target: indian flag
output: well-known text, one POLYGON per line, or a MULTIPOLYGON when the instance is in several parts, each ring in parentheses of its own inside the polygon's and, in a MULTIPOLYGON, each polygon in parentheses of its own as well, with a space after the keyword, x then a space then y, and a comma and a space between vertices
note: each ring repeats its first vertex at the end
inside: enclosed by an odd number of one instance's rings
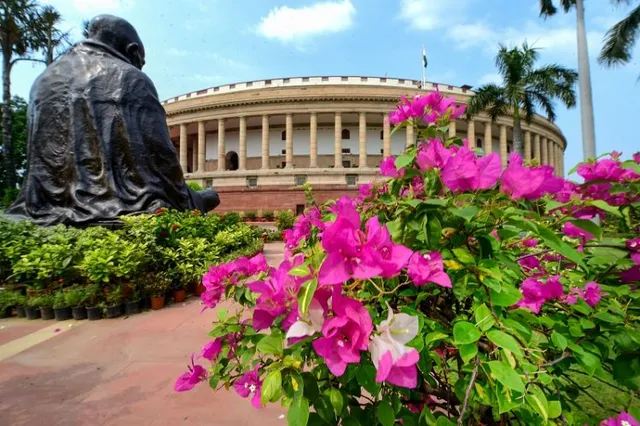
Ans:
POLYGON ((426 53, 426 51, 424 47, 423 46, 422 52, 423 66, 426 70, 428 63, 426 53))

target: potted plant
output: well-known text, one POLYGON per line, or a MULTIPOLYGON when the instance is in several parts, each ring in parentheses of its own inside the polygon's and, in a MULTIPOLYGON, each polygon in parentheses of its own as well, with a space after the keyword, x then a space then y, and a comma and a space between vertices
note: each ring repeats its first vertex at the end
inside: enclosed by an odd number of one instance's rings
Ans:
POLYGON ((39 308, 40 306, 40 296, 35 296, 27 298, 27 303, 25 309, 27 319, 32 320, 37 319, 41 317, 41 313, 39 308))
POLYGON ((125 315, 131 315, 139 313, 140 305, 140 297, 137 291, 135 289, 130 291, 126 301, 125 302, 125 315))
POLYGON ((27 297, 24 295, 18 292, 17 291, 14 297, 15 299, 15 306, 16 314, 18 318, 25 318, 26 316, 26 307, 27 297))
POLYGON ((267 211, 263 213, 263 217, 267 223, 273 221, 274 217, 274 213, 272 212, 267 211))
POLYGON ((156 280, 151 280, 146 283, 146 292, 150 295, 151 301, 151 309, 154 310, 163 309, 165 302, 165 296, 167 291, 170 287, 171 281, 166 275, 161 273, 156 275, 156 280))
POLYGON ((184 284, 180 283, 174 286, 173 293, 173 298, 175 303, 180 303, 184 302, 186 295, 184 284))
POLYGON ((55 318, 53 307, 54 303, 54 296, 50 294, 43 294, 38 297, 39 301, 39 305, 41 316, 43 320, 51 320, 55 318))
POLYGON ((73 318, 77 320, 82 320, 87 318, 87 311, 85 306, 87 299, 87 293, 82 287, 78 286, 70 287, 65 294, 67 304, 71 309, 73 318))
POLYGON ((64 321, 70 319, 72 315, 71 309, 66 299, 66 296, 64 290, 58 290, 53 297, 53 305, 54 313, 56 321, 64 321))
POLYGON ((115 286, 106 296, 106 317, 111 319, 118 317, 122 314, 124 309, 122 291, 120 286, 115 286))
POLYGON ((99 284, 92 284, 86 287, 87 306, 86 307, 87 317, 90 321, 97 320, 101 319, 103 313, 104 305, 101 300, 102 292, 99 284))

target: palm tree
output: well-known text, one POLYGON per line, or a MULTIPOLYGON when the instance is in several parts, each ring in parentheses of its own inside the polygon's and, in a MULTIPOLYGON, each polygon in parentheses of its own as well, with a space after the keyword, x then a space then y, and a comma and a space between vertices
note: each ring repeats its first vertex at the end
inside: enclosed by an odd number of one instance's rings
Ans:
POLYGON ((549 65, 539 68, 534 68, 539 55, 538 50, 530 47, 525 42, 522 46, 509 49, 501 44, 495 59, 495 63, 503 80, 502 84, 488 84, 481 86, 469 100, 467 112, 470 117, 486 111, 494 122, 498 117, 511 114, 514 120, 514 151, 521 155, 524 154, 521 122, 522 118, 529 123, 536 112, 536 107, 541 108, 549 120, 555 120, 554 99, 558 99, 569 108, 574 107, 576 102, 574 87, 577 76, 576 72, 556 64, 549 65))
MULTIPOLYGON (((578 61, 580 100, 581 119, 583 143, 583 159, 595 158, 595 129, 593 107, 588 49, 586 35, 583 0, 559 0, 560 5, 566 13, 574 7, 576 8, 578 61)), ((540 14, 545 17, 551 16, 558 12, 552 0, 540 0, 540 14)), ((616 1, 627 1, 625 0, 613 0, 616 1)))
POLYGON ((65 47, 69 44, 69 32, 63 32, 58 28, 62 21, 62 18, 59 12, 52 6, 45 6, 40 10, 38 21, 40 25, 44 44, 43 48, 44 54, 44 58, 43 62, 47 65, 51 64, 55 58, 56 52, 65 47))
POLYGON ((11 120, 11 83, 10 76, 13 65, 19 60, 29 60, 31 55, 41 47, 41 41, 38 36, 38 24, 37 3, 32 0, 0 0, 0 47, 2 54, 3 92, 2 115, 3 157, 5 177, 4 181, 7 188, 16 188, 16 174, 13 151, 11 120))
MULTIPOLYGON (((621 64, 625 64, 629 62, 631 58, 631 53, 635 43, 640 35, 640 1, 637 7, 630 12, 630 14, 616 24, 606 33, 603 47, 600 53, 598 60, 600 63, 610 67, 621 64)), ((612 0, 614 3, 619 4, 623 3, 628 4, 630 0, 612 0)))

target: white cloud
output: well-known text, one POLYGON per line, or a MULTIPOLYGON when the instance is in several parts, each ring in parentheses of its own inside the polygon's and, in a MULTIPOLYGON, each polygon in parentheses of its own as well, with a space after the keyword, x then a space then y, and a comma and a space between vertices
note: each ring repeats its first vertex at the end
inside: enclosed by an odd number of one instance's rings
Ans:
POLYGON ((431 30, 444 27, 455 21, 459 21, 463 15, 467 4, 467 0, 459 0, 455 2, 455 8, 452 7, 452 2, 448 0, 402 0, 400 9, 399 18, 407 22, 412 29, 423 30, 431 30))
POLYGON ((502 78, 499 74, 495 73, 489 73, 484 75, 478 80, 478 84, 479 86, 487 84, 501 84, 502 82, 502 78))
POLYGON ((296 8, 285 6, 273 8, 266 17, 263 17, 257 28, 258 34, 270 39, 275 39, 285 42, 300 42, 312 36, 327 33, 335 33, 347 30, 352 26, 356 10, 350 0, 335 0, 319 2, 311 5, 296 8))

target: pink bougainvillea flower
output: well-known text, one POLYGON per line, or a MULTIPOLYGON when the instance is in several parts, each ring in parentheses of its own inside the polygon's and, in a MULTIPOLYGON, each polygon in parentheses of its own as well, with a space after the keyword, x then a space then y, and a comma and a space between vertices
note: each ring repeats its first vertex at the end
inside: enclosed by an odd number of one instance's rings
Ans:
POLYGON ((269 276, 262 281, 258 281, 247 284, 247 288, 259 295, 253 315, 253 327, 257 332, 271 326, 276 318, 289 312, 294 304, 296 303, 298 290, 302 284, 308 278, 289 275, 289 271, 294 267, 300 265, 303 261, 303 256, 297 256, 291 261, 283 261, 277 269, 271 269, 269 276))
POLYGON ((367 350, 370 336, 373 328, 371 317, 365 307, 358 301, 334 293, 332 304, 333 316, 325 320, 322 329, 322 337, 313 341, 312 345, 317 353, 324 358, 326 365, 335 376, 341 376, 345 371, 348 363, 360 363, 360 351, 367 350))
POLYGON ((261 390, 262 382, 259 376, 259 366, 257 366, 251 371, 246 373, 234 383, 234 388, 239 396, 243 398, 251 397, 251 404, 258 409, 262 407, 261 400, 261 390))
POLYGON ((366 230, 367 241, 366 245, 371 251, 374 262, 378 265, 381 270, 380 276, 386 278, 390 278, 398 275, 407 263, 413 254, 412 250, 400 244, 396 244, 392 241, 391 236, 386 226, 380 224, 377 215, 368 220, 365 226, 366 230))
POLYGON ((418 318, 404 313, 396 314, 389 308, 387 319, 377 326, 377 334, 373 337, 369 348, 372 361, 377 370, 376 381, 381 382, 386 381, 397 386, 413 389, 417 384, 417 372, 416 365, 419 360, 419 355, 416 349, 405 346, 418 334, 419 323, 418 318))
POLYGON ((563 186, 559 191, 555 193, 555 199, 562 203, 566 203, 575 198, 578 199, 582 197, 578 191, 578 185, 570 181, 565 180, 563 186))
POLYGON ((539 241, 533 238, 527 238, 522 241, 522 245, 525 247, 534 247, 538 245, 539 241))
POLYGON ((606 420, 603 420, 600 424, 600 426, 640 426, 640 422, 627 412, 622 411, 619 416, 615 417, 611 417, 606 420))
POLYGON ((449 277, 444 271, 443 261, 440 253, 436 252, 432 252, 423 254, 419 252, 415 252, 411 257, 407 268, 407 272, 414 285, 419 286, 425 285, 429 283, 433 283, 443 287, 450 288, 452 287, 451 281, 449 277))
POLYGON ((205 290, 201 295, 201 299, 203 306, 202 312, 208 308, 212 309, 216 307, 219 302, 224 294, 224 290, 225 290, 223 286, 220 286, 205 290))
POLYGON ((527 278, 521 285, 520 289, 524 297, 513 306, 527 309, 537 314, 539 313, 544 303, 550 300, 562 298, 564 291, 559 276, 552 276, 547 279, 546 283, 542 283, 542 282, 533 278, 527 278))
POLYGON ((213 361, 217 359, 220 354, 222 350, 222 346, 223 338, 220 337, 206 344, 202 349, 201 353, 201 357, 210 360, 208 361, 213 361))
POLYGON ((538 268, 541 264, 540 260, 535 256, 528 256, 522 258, 518 260, 518 263, 526 270, 533 270, 538 268))
POLYGON ((575 225, 571 222, 565 222, 562 229, 564 234, 571 238, 575 238, 580 241, 580 245, 579 250, 582 250, 582 247, 589 241, 595 238, 595 236, 587 231, 575 225))
POLYGON ((360 217, 354 208, 355 218, 348 212, 341 212, 334 223, 327 227, 323 233, 322 240, 322 246, 326 252, 327 256, 321 266, 318 274, 319 284, 324 285, 341 284, 353 277, 359 279, 366 279, 374 277, 381 273, 382 269, 374 259, 377 255, 367 242, 367 236, 360 230, 360 217))
POLYGON ((602 297, 600 285, 595 282, 588 282, 584 288, 584 293, 583 297, 585 301, 589 306, 593 307, 597 305, 602 297))
POLYGON ((522 157, 516 153, 511 153, 508 166, 503 173, 501 179, 501 191, 511 196, 512 199, 518 199, 523 198, 527 200, 535 200, 540 198, 547 194, 554 194, 563 189, 564 184, 564 180, 554 176, 554 168, 550 166, 524 167, 522 157))
POLYGON ((367 199, 373 197, 374 193, 374 185, 370 183, 366 184, 363 184, 358 187, 359 193, 359 198, 362 200, 367 199))
POLYGON ((621 282, 626 284, 631 283, 640 282, 640 265, 636 265, 631 268, 621 273, 620 277, 621 281, 621 282))
POLYGON ((589 282, 583 287, 585 288, 572 287, 569 293, 561 299, 564 302, 571 305, 577 303, 578 299, 583 299, 589 306, 593 307, 597 305, 602 298, 602 294, 600 286, 595 282, 589 282))
POLYGON ((633 154, 633 160, 638 164, 640 164, 640 152, 633 154))
POLYGON ((437 168, 443 168, 453 153, 448 149, 444 147, 443 143, 437 139, 432 139, 421 144, 417 156, 416 160, 419 167, 420 171, 424 172, 430 169, 437 168))
POLYGON ((605 158, 594 162, 580 164, 577 168, 577 172, 585 181, 602 180, 619 181, 625 170, 621 166, 620 162, 612 159, 605 158))
POLYGON ((398 170, 395 164, 396 157, 390 156, 383 160, 380 164, 380 171, 381 175, 393 178, 403 177, 407 171, 403 168, 398 170))
POLYGON ((200 382, 206 380, 208 376, 206 370, 202 366, 194 364, 194 356, 192 353, 191 360, 191 365, 188 366, 189 371, 186 372, 179 376, 174 385, 174 390, 177 392, 182 392, 187 391, 192 389, 200 382))
POLYGON ((335 214, 337 216, 341 216, 346 219, 351 223, 352 227, 360 227, 360 216, 356 209, 355 200, 347 196, 342 196, 334 203, 328 208, 328 211, 335 214))
POLYGON ((406 97, 401 97, 401 101, 398 105, 396 109, 389 114, 389 122, 390 122, 396 125, 411 119, 418 119, 423 117, 425 113, 426 103, 427 99, 423 96, 415 96, 414 98, 410 99, 406 97))
POLYGON ((476 191, 474 190, 488 189, 495 186, 500 176, 501 170, 500 158, 496 152, 482 157, 477 158, 473 152, 466 147, 463 146, 453 155, 448 160, 442 171, 442 180, 446 187, 453 192, 476 191))
POLYGON ((635 238, 627 240, 626 245, 626 246, 631 252, 630 256, 632 260, 636 265, 640 265, 640 238, 635 238))

